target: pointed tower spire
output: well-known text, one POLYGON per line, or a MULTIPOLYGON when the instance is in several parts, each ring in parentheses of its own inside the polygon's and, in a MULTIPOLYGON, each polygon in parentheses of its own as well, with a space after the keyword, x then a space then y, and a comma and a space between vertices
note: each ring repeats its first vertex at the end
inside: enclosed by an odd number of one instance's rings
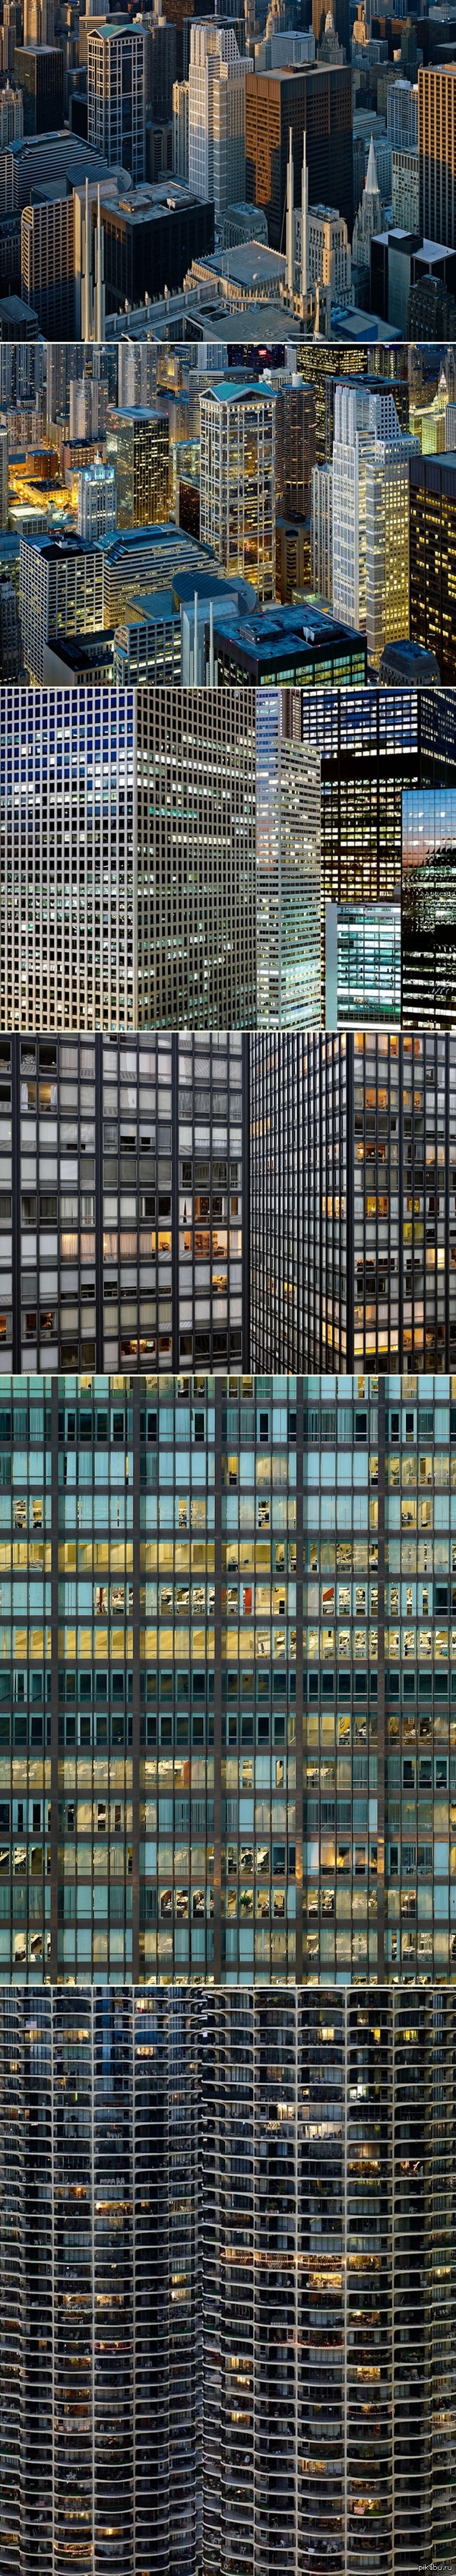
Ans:
POLYGON ((308 286, 308 178, 306 154, 306 134, 304 129, 303 140, 303 152, 301 194, 301 288, 302 298, 306 297, 308 286))
POLYGON ((292 129, 290 125, 289 134, 289 152, 287 170, 286 230, 286 282, 288 294, 292 300, 294 283, 294 264, 293 223, 294 205, 293 207, 294 187, 293 158, 292 129))
POLYGON ((376 164, 373 136, 371 134, 367 169, 365 186, 368 193, 379 193, 379 187, 376 164))

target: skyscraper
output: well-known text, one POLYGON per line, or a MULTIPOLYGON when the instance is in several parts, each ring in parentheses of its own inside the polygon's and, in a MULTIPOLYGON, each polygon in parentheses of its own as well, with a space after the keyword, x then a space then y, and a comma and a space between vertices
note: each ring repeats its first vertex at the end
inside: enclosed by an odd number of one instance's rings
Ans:
POLYGON ((410 460, 410 633, 419 641, 433 651, 436 656, 442 683, 454 683, 456 671, 456 657, 453 632, 453 603, 456 556, 456 455, 450 451, 447 455, 422 456, 416 453, 410 460))
POLYGON ((283 729, 282 693, 276 689, 257 692, 256 880, 257 888, 257 1026, 319 1028, 321 1017, 321 982, 320 765, 318 754, 304 749, 301 742, 286 738, 283 729))
POLYGON ((138 1026, 251 1027, 257 1016, 256 748, 254 691, 249 688, 234 690, 150 688, 137 692, 138 820, 137 863, 138 947, 138 1026))
POLYGON ((392 393, 375 394, 341 385, 336 388, 333 457, 333 603, 335 612, 357 627, 365 627, 370 661, 378 668, 384 646, 391 638, 409 634, 409 459, 415 455, 415 442, 402 434, 392 393))
POLYGON ((456 246, 456 109, 455 65, 450 63, 421 65, 418 70, 418 136, 421 234, 429 239, 445 243, 452 249, 456 246))
POLYGON ((78 476, 78 494, 77 517, 78 532, 86 542, 95 542, 100 536, 111 533, 117 524, 117 497, 116 474, 114 463, 103 463, 100 457, 96 457, 91 465, 82 469, 78 476))
MULTIPOLYGON (((43 679, 45 643, 52 637, 70 634, 91 634, 103 626, 103 555, 98 554, 94 545, 66 531, 64 537, 39 535, 21 540, 19 602, 25 667, 31 681, 39 684, 43 679)), ((5 713, 8 719, 12 713, 6 700, 5 713)), ((39 723, 38 710, 35 718, 29 717, 32 723, 39 723)))
POLYGON ((214 18, 194 18, 190 32, 190 58, 188 78, 188 182, 196 196, 214 202, 216 221, 223 214, 227 206, 243 202, 245 197, 245 97, 247 73, 254 68, 249 57, 239 52, 234 30, 225 25, 219 26, 214 18))
POLYGON ((280 251, 286 196, 286 185, 290 127, 293 135, 294 201, 300 204, 304 130, 309 180, 309 204, 337 207, 351 239, 353 222, 352 128, 353 124, 351 67, 282 68, 269 73, 249 72, 246 85, 246 199, 253 204, 263 205, 267 214, 269 242, 280 251))
POLYGON ((89 32, 87 45, 88 140, 104 157, 110 167, 126 168, 134 182, 142 180, 145 176, 146 88, 146 55, 147 29, 141 24, 116 19, 89 32))
POLYGON ((3 1028, 46 1031, 130 1027, 136 1023, 137 936, 135 910, 136 772, 133 691, 81 686, 68 690, 2 689, 2 739, 0 755, 1 1017, 3 1028))
POLYGON ((234 378, 229 382, 216 384, 212 393, 202 395, 200 409, 200 535, 230 576, 238 573, 253 583, 260 601, 275 598, 276 394, 261 382, 241 385, 234 378))
POLYGON ((416 1027, 418 1013, 423 1026, 443 1029, 455 1026, 456 896, 456 797, 453 789, 404 793, 403 804, 402 916, 403 932, 402 1017, 406 1028, 416 1027))
POLYGON ((169 424, 166 415, 150 405, 146 408, 138 406, 108 410, 106 448, 107 462, 114 466, 117 492, 117 518, 119 529, 149 527, 168 518, 170 497, 169 424))

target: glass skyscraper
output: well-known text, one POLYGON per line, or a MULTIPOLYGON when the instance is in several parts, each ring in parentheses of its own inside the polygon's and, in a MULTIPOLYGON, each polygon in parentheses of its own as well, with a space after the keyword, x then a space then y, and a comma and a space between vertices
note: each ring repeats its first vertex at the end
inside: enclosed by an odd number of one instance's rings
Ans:
POLYGON ((455 980, 456 956, 456 793, 454 788, 437 788, 405 793, 403 799, 402 917, 403 927, 402 990, 402 1017, 404 1027, 415 1028, 418 1016, 423 1027, 453 1028, 456 1020, 455 980))

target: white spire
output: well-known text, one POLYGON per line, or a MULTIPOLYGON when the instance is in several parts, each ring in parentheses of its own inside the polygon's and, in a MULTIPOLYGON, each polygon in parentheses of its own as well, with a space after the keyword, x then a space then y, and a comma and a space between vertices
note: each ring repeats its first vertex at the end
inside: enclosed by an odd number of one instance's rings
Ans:
POLYGON ((305 298, 308 286, 308 177, 306 155, 306 134, 304 129, 303 140, 303 152, 301 194, 301 295, 305 298))
POLYGON ((371 135, 365 186, 368 193, 379 193, 378 179, 377 174, 373 136, 371 135))
POLYGON ((104 264, 104 241, 101 217, 100 185, 98 183, 97 192, 96 264, 95 296, 94 337, 100 343, 104 341, 105 329, 104 264))
POLYGON ((294 185, 292 131, 290 125, 289 134, 289 153, 287 169, 286 229, 286 282, 288 295, 293 298, 294 276, 293 237, 293 207, 294 185))

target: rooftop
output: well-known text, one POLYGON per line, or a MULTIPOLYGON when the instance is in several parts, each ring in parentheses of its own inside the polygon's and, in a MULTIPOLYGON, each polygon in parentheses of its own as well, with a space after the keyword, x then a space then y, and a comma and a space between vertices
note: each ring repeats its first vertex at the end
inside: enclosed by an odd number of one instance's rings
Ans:
POLYGON ((221 640, 232 635, 235 648, 238 644, 258 660, 270 660, 271 653, 278 655, 281 645, 287 657, 296 658, 306 649, 310 655, 321 648, 330 652, 338 646, 352 649, 365 643, 365 638, 316 605, 312 598, 300 605, 278 604, 239 618, 227 604, 214 617, 214 635, 219 634, 221 640))
POLYGON ((193 206, 213 202, 197 197, 187 183, 175 179, 168 174, 156 183, 141 183, 129 189, 123 173, 120 184, 111 179, 111 186, 103 192, 103 206, 108 212, 122 217, 132 227, 141 226, 160 219, 167 214, 187 214, 193 206))
POLYGON ((249 384, 240 384, 234 377, 221 383, 214 385, 207 399, 213 399, 221 403, 229 403, 236 405, 254 400, 257 402, 262 400, 275 401, 277 397, 275 390, 262 379, 253 381, 249 384))

